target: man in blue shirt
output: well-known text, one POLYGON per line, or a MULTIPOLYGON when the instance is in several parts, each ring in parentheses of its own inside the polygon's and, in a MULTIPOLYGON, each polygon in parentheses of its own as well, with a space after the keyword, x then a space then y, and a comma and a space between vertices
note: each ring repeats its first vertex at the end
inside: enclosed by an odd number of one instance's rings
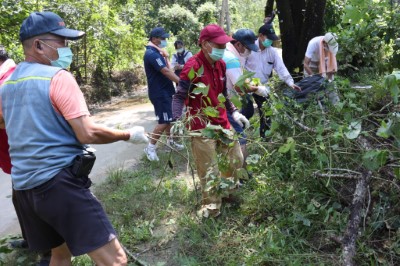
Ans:
MULTIPOLYGON (((179 78, 169 66, 168 55, 164 48, 168 45, 166 40, 170 35, 161 27, 155 27, 150 33, 149 42, 146 47, 146 51, 144 57, 144 64, 148 85, 148 95, 150 100, 154 107, 156 116, 159 124, 153 130, 149 144, 144 150, 147 156, 150 161, 158 161, 159 159, 156 152, 156 144, 158 140, 164 132, 169 135, 172 120, 172 112, 171 108, 172 102, 172 97, 175 92, 173 82, 178 83, 179 78)), ((174 142, 172 138, 168 138, 168 144, 174 148, 183 150, 184 146, 174 142)))

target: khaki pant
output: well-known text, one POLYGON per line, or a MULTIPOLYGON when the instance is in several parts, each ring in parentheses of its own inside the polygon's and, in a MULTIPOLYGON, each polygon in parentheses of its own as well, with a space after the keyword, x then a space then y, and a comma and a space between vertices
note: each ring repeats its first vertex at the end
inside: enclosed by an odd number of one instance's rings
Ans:
POLYGON ((208 209, 211 216, 215 216, 219 214, 222 201, 222 195, 212 190, 206 192, 206 184, 210 179, 207 175, 208 170, 212 171, 212 174, 219 177, 228 179, 236 185, 237 180, 236 171, 241 168, 243 164, 243 155, 238 141, 235 141, 233 146, 231 147, 218 140, 210 139, 199 137, 193 137, 191 142, 193 155, 201 185, 202 193, 202 209, 208 209), (218 166, 217 157, 219 155, 225 155, 228 161, 227 167, 221 171, 218 166))

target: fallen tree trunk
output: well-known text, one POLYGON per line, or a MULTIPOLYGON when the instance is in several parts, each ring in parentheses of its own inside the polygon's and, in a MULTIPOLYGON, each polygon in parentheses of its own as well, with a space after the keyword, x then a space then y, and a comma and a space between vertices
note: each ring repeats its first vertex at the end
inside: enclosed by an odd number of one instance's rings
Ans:
POLYGON ((342 255, 343 265, 348 266, 354 265, 353 259, 356 253, 356 242, 359 230, 361 220, 362 212, 369 181, 373 172, 369 171, 367 172, 363 172, 361 178, 357 182, 353 200, 351 208, 350 216, 348 222, 346 231, 342 239, 342 244, 343 248, 342 255))

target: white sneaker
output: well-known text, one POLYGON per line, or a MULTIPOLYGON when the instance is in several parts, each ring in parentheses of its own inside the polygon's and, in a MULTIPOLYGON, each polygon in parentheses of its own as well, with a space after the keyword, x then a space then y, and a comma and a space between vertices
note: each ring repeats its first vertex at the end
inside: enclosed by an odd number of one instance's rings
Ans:
POLYGON ((182 150, 186 147, 183 145, 178 143, 171 139, 168 139, 167 142, 168 146, 169 146, 177 150, 182 150))
POLYGON ((144 147, 144 152, 145 152, 148 159, 148 160, 153 161, 159 161, 159 159, 156 152, 156 148, 146 147, 145 149, 144 147))

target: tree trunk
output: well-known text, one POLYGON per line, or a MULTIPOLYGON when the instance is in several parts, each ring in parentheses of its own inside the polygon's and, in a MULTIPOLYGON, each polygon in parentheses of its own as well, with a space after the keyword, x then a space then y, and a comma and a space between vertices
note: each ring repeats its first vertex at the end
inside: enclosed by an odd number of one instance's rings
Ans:
POLYGON ((219 21, 218 23, 221 28, 225 28, 228 35, 229 33, 230 35, 231 21, 229 11, 229 5, 228 0, 222 0, 219 21), (226 28, 225 26, 226 24, 226 28))
POLYGON ((225 0, 222 0, 221 3, 221 8, 220 12, 219 21, 218 23, 221 28, 225 27, 224 26, 225 16, 226 12, 225 14, 225 0))
MULTIPOLYGON (((291 0, 276 0, 276 2, 278 13, 282 47, 282 54, 283 60, 290 73, 294 69, 295 65, 295 56, 297 49, 297 45, 293 19, 292 12, 291 0)), ((303 0, 294 0, 297 1, 305 1, 303 0)))
POLYGON ((267 0, 266 5, 264 11, 264 17, 266 17, 270 16, 273 10, 274 2, 274 0, 267 0))
MULTIPOLYGON (((302 63, 308 42, 311 38, 323 34, 323 19, 325 12, 326 0, 276 0, 276 4, 278 12, 280 29, 281 33, 282 51, 283 60, 290 73, 293 73, 296 68, 303 69, 302 63)), ((270 4, 267 0, 267 5, 270 4)), ((266 5, 265 10, 268 10, 266 5)))
POLYGON ((369 171, 363 173, 361 178, 358 180, 355 191, 350 214, 345 234, 342 240, 343 245, 342 258, 344 266, 353 266, 354 264, 353 259, 356 253, 356 241, 359 234, 359 228, 362 216, 363 206, 368 188, 368 184, 372 173, 369 171))
POLYGON ((295 61, 295 65, 300 66, 302 70, 302 64, 307 46, 309 41, 314 37, 319 36, 323 34, 324 18, 326 4, 326 0, 308 0, 305 9, 306 11, 304 15, 304 20, 299 38, 298 51, 295 61))
POLYGON ((226 23, 226 32, 229 36, 231 32, 231 20, 229 10, 229 2, 228 0, 224 0, 226 1, 225 7, 226 15, 225 13, 226 23))

